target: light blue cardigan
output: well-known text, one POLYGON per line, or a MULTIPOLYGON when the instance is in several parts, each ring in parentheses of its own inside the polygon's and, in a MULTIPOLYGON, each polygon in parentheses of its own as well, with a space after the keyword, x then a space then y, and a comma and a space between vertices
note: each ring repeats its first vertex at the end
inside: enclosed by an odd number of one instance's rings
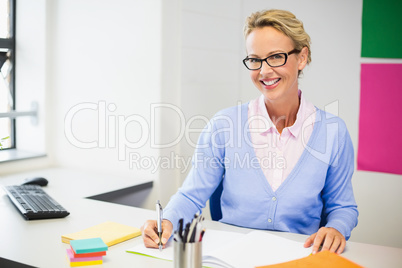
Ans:
POLYGON ((319 230, 321 219, 326 227, 333 227, 343 234, 347 240, 351 236, 351 231, 357 224, 358 211, 354 198, 351 180, 354 169, 354 157, 353 146, 345 124, 341 119, 317 108, 316 118, 313 131, 305 149, 295 167, 286 179, 274 193, 260 167, 252 145, 248 125, 248 103, 238 106, 229 108, 221 111, 214 116, 201 134, 192 161, 193 166, 181 188, 171 199, 164 211, 164 217, 172 222, 176 231, 178 219, 183 218, 185 223, 190 221, 194 214, 202 209, 223 178, 223 190, 221 199, 222 217, 221 222, 250 228, 274 230, 311 235, 319 230))

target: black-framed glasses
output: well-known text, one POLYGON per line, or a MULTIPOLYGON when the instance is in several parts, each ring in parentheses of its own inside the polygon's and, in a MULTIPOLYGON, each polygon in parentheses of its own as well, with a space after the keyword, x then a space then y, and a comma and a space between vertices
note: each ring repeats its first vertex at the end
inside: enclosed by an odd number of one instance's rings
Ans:
POLYGON ((243 61, 244 65, 250 70, 258 70, 261 68, 264 61, 271 67, 279 67, 285 65, 287 61, 288 56, 294 53, 299 53, 300 51, 296 49, 294 49, 287 53, 278 53, 271 55, 264 59, 253 58, 249 58, 248 55, 243 61))

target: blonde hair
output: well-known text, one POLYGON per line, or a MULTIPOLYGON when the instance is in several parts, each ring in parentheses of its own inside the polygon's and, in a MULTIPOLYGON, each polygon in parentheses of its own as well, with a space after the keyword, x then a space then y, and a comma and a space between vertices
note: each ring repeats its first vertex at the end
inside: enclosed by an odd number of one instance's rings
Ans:
POLYGON ((308 34, 304 30, 303 24, 295 15, 288 11, 272 9, 273 10, 267 10, 256 12, 250 15, 246 20, 244 28, 244 34, 245 38, 254 30, 257 28, 262 28, 268 26, 272 27, 281 32, 290 38, 293 42, 296 50, 301 51, 304 47, 308 47, 308 52, 307 65, 311 62, 310 38, 308 34))

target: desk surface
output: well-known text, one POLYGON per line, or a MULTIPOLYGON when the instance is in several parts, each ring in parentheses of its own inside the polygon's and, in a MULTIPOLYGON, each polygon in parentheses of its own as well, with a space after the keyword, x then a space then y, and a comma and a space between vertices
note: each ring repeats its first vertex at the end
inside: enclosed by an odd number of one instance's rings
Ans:
MULTIPOLYGON (((62 219, 27 221, 22 217, 2 190, 0 190, 0 201, 1 221, 0 236, 1 240, 0 247, 0 257, 43 268, 70 267, 66 257, 66 249, 68 245, 61 242, 61 235, 81 230, 106 221, 113 221, 137 227, 141 226, 146 219, 151 219, 155 217, 154 211, 83 198, 83 197, 106 192, 109 186, 109 191, 118 189, 118 178, 113 182, 109 182, 112 186, 98 182, 99 187, 95 187, 91 184, 82 183, 89 189, 77 189, 74 194, 68 194, 73 191, 67 178, 84 176, 65 170, 60 172, 69 176, 58 177, 59 182, 49 179, 49 184, 45 190, 72 213, 67 217, 62 219)), ((346 250, 343 256, 365 267, 402 267, 402 249, 352 242, 348 242, 346 250)), ((172 267, 171 262, 151 258, 125 252, 125 250, 143 242, 142 238, 138 237, 110 247, 102 267, 172 267)), ((206 228, 247 233, 250 229, 236 227, 216 222, 206 221, 206 228)), ((274 232, 269 233, 301 242, 305 240, 307 236, 298 234, 274 232)), ((0 177, 0 185, 20 184, 22 179, 18 176, 0 177)), ((120 185, 121 189, 132 186, 136 183, 127 183, 123 181, 120 185)), ((90 182, 93 178, 90 174, 85 174, 90 182)), ((56 170, 50 170, 51 174, 57 174, 56 170)))

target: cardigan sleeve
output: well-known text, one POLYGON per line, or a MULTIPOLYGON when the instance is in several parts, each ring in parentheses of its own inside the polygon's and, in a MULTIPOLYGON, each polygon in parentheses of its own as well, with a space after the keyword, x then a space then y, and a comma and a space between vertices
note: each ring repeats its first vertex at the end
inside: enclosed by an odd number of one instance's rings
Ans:
POLYGON ((322 196, 324 203, 323 216, 326 217, 326 227, 332 227, 338 230, 348 240, 351 234, 352 229, 357 225, 358 213, 357 206, 354 197, 351 179, 354 171, 354 153, 351 139, 343 121, 342 120, 340 126, 343 126, 339 140, 339 146, 337 152, 332 159, 332 160, 328 169, 327 176, 324 188, 322 192, 322 196))
POLYGON ((164 211, 164 218, 171 221, 176 231, 179 219, 183 218, 185 223, 190 222, 196 212, 200 212, 205 206, 207 201, 218 186, 224 173, 224 166, 223 162, 224 156, 224 133, 217 128, 216 123, 217 118, 213 118, 202 131, 199 138, 195 152, 192 158, 192 167, 183 184, 171 198, 164 211))

